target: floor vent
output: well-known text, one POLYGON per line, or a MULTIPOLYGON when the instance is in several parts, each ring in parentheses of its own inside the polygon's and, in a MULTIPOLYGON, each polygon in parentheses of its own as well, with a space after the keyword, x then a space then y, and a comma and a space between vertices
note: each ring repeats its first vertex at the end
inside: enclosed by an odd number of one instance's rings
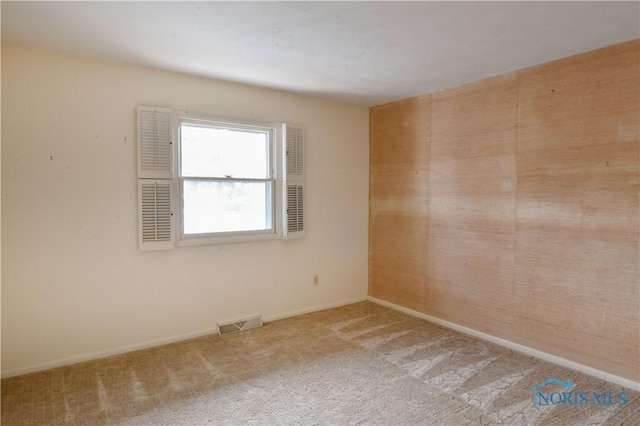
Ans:
POLYGON ((242 331, 254 328, 261 327, 263 324, 262 318, 260 316, 256 316, 238 321, 224 323, 220 323, 217 325, 219 334, 226 334, 239 331, 242 331))

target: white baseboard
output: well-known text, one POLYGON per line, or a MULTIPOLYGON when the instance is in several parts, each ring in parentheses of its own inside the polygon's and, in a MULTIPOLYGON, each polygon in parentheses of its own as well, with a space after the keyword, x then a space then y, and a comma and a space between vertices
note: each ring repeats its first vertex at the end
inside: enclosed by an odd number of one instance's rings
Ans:
POLYGON ((116 348, 93 352, 86 354, 64 358, 17 369, 2 371, 2 379, 46 370, 64 366, 111 356, 148 348, 177 342, 211 334, 218 334, 217 327, 212 328, 176 336, 141 342, 130 345, 121 346, 116 348))
MULTIPOLYGON (((177 342, 212 334, 218 334, 218 327, 211 328, 175 336, 142 342, 106 350, 93 352, 86 354, 65 358, 17 369, 2 371, 1 378, 7 378, 32 373, 55 368, 93 360, 149 348, 177 342)), ((368 297, 364 296, 358 298, 322 305, 285 313, 266 316, 262 319, 266 322, 273 321, 290 317, 356 303, 366 301, 368 297)))
POLYGON ((366 301, 369 299, 366 295, 361 297, 355 298, 344 301, 323 305, 313 307, 300 310, 292 311, 286 313, 273 315, 264 316, 263 318, 264 322, 269 322, 287 318, 305 314, 309 313, 316 312, 338 307, 366 301))
POLYGON ((619 385, 635 391, 640 391, 640 382, 638 382, 618 376, 554 355, 497 337, 429 315, 398 305, 369 296, 366 299, 372 302, 434 323, 459 332, 502 346, 527 355, 584 373, 593 376, 611 383, 619 385))

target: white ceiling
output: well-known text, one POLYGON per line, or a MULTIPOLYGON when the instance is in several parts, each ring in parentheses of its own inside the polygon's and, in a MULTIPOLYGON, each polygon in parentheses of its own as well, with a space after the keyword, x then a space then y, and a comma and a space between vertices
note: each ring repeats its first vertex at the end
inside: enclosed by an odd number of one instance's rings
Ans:
POLYGON ((309 94, 313 94, 369 106, 454 86, 581 52, 640 37, 640 2, 16 2, 2 1, 2 39, 10 41, 210 77, 309 94))

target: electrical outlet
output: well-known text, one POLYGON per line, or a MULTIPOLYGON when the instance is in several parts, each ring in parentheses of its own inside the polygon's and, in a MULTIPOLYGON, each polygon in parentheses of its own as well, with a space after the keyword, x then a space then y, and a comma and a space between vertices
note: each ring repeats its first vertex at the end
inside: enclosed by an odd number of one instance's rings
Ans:
POLYGON ((318 286, 319 284, 319 275, 317 274, 316 273, 313 277, 313 284, 314 286, 318 286))

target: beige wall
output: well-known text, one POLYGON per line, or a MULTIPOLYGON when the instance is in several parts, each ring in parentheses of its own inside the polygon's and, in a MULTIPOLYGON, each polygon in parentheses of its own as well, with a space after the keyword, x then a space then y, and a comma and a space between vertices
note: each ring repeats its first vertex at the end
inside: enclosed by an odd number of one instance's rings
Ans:
POLYGON ((179 74, 10 45, 2 45, 2 369, 6 375, 65 363, 211 330, 217 322, 259 313, 270 318, 366 297, 367 271, 368 109, 319 99, 179 74), (272 121, 291 121, 307 127, 308 228, 305 239, 177 248, 173 251, 141 252, 137 249, 136 149, 135 106, 141 104, 163 106, 223 116, 272 121), (320 286, 312 286, 313 274, 319 274, 320 286))
POLYGON ((370 186, 369 295, 635 381, 640 381, 639 171, 640 41, 636 40, 455 88, 370 109, 370 186))

